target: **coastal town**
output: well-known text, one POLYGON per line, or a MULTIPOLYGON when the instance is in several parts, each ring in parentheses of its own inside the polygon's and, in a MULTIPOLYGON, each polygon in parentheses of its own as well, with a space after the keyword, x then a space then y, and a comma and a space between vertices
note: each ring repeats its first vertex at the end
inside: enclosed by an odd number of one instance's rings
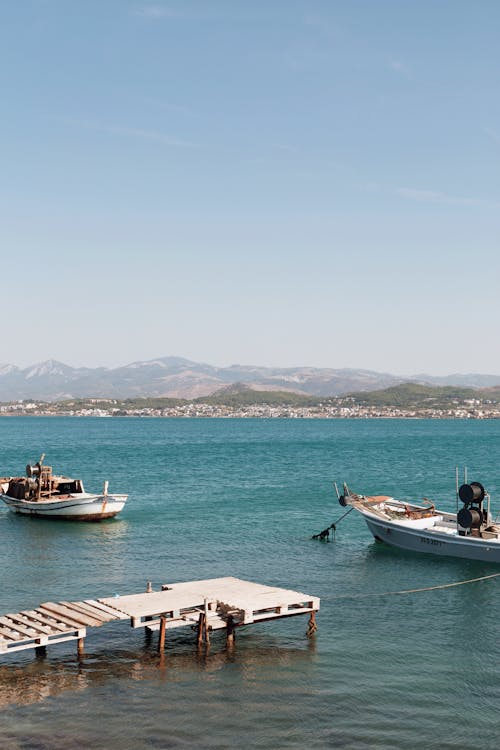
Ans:
POLYGON ((482 399, 467 399, 451 404, 445 408, 431 405, 414 407, 389 405, 370 405, 358 403, 352 397, 323 400, 313 405, 260 403, 243 405, 206 403, 193 401, 177 404, 159 406, 131 404, 114 399, 86 399, 83 403, 70 401, 51 403, 40 401, 17 401, 0 404, 0 416, 9 416, 124 417, 165 418, 217 418, 306 419, 500 419, 500 404, 482 399))

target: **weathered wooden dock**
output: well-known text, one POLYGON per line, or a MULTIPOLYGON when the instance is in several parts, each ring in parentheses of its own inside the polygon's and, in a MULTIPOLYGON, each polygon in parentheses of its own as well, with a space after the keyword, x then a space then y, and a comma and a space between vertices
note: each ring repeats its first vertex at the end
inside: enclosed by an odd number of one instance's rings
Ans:
POLYGON ((309 614, 308 636, 316 630, 315 615, 320 605, 320 599, 303 593, 264 585, 231 577, 226 577, 191 582, 165 584, 160 591, 77 601, 45 602, 36 608, 0 617, 0 656, 25 649, 43 649, 52 644, 76 640, 79 654, 83 654, 87 627, 101 627, 111 621, 128 620, 133 628, 145 627, 150 631, 159 630, 159 652, 163 651, 167 629, 190 627, 196 631, 198 643, 209 643, 211 631, 225 629, 228 641, 233 642, 236 628, 260 622, 292 616, 309 614))

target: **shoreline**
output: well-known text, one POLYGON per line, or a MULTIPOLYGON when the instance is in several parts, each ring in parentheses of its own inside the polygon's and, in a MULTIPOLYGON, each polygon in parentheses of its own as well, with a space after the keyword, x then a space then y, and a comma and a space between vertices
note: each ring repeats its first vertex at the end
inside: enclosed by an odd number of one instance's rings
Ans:
POLYGON ((156 410, 152 409, 133 409, 116 413, 99 409, 65 410, 48 409, 44 410, 28 410, 16 409, 0 411, 0 417, 47 417, 54 418, 61 417, 126 418, 177 419, 298 419, 351 420, 357 421, 362 420, 395 419, 414 420, 493 420, 500 419, 500 411, 468 410, 462 409, 448 410, 407 410, 391 409, 383 410, 379 408, 370 410, 366 408, 360 409, 358 413, 335 413, 304 408, 298 409, 287 409, 272 407, 266 409, 259 406, 254 409, 250 408, 241 409, 219 408, 208 413, 198 408, 184 411, 175 409, 156 410))

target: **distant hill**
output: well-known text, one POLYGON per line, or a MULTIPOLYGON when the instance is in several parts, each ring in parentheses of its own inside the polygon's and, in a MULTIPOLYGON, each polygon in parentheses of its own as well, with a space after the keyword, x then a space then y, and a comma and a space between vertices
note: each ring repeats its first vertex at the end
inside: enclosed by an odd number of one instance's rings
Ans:
POLYGON ((266 404, 272 406, 315 406, 320 399, 317 397, 308 396, 290 391, 264 391, 257 389, 247 387, 242 384, 236 384, 221 389, 212 395, 198 398, 195 402, 213 405, 230 406, 235 407, 262 404, 266 404))
POLYGON ((368 417, 387 416, 404 416, 459 417, 500 418, 500 387, 476 389, 447 386, 425 386, 421 384, 407 382, 390 388, 369 392, 355 392, 334 397, 319 397, 278 390, 266 391, 239 383, 225 386, 212 395, 189 399, 162 397, 104 398, 77 398, 50 402, 38 400, 36 405, 29 401, 13 402, 2 412, 8 414, 72 414, 89 415, 106 413, 112 416, 159 416, 158 412, 168 412, 162 416, 231 416, 232 413, 242 411, 238 416, 308 416, 333 417, 360 416, 368 417))
POLYGON ((480 399, 488 399, 495 403, 500 402, 500 388, 490 389, 477 389, 449 386, 429 386, 413 383, 404 383, 390 388, 368 393, 351 393, 346 396, 359 405, 370 406, 388 406, 400 408, 436 408, 448 409, 455 403, 462 403, 468 400, 480 399))
POLYGON ((194 399, 213 395, 222 388, 239 384, 255 391, 277 391, 293 393, 308 397, 333 397, 355 392, 363 393, 391 388, 410 380, 416 385, 458 386, 467 388, 484 387, 500 387, 500 376, 476 374, 439 377, 420 375, 409 378, 362 369, 297 367, 293 368, 278 368, 241 365, 218 367, 177 357, 165 357, 147 361, 140 361, 116 368, 74 368, 54 360, 48 360, 23 369, 9 363, 0 366, 0 402, 27 399, 58 401, 82 398, 114 398, 118 399, 153 398, 194 399))

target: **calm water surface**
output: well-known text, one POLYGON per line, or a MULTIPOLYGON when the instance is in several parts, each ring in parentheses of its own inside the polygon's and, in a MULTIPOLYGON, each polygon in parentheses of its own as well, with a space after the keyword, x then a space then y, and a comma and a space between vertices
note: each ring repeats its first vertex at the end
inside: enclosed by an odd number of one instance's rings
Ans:
POLYGON ((7 750, 65 750, 71 748, 315 748, 498 748, 500 685, 499 665, 500 579, 406 596, 366 597, 367 593, 422 587, 485 575, 496 570, 485 564, 400 552, 374 542, 362 520, 352 514, 340 524, 335 543, 317 543, 309 538, 341 515, 331 484, 345 480, 359 492, 392 494, 418 500, 425 495, 454 510, 454 466, 468 464, 469 479, 484 482, 500 511, 500 421, 174 420, 150 419, 8 418, 0 419, 1 474, 16 474, 45 451, 47 464, 85 480, 87 489, 99 489, 107 478, 112 490, 129 492, 129 502, 120 518, 97 525, 42 521, 19 517, 0 507, 1 614, 37 606, 41 601, 88 598, 142 591, 149 579, 157 589, 162 583, 230 575, 307 592, 322 597, 317 636, 306 639, 306 617, 263 624, 239 631, 235 651, 227 653, 222 635, 214 635, 209 653, 197 654, 191 633, 170 634, 165 662, 160 665, 154 643, 122 622, 87 632, 85 659, 77 662, 75 642, 53 646, 42 661, 29 652, 10 655, 0 665, 0 748, 7 750))

